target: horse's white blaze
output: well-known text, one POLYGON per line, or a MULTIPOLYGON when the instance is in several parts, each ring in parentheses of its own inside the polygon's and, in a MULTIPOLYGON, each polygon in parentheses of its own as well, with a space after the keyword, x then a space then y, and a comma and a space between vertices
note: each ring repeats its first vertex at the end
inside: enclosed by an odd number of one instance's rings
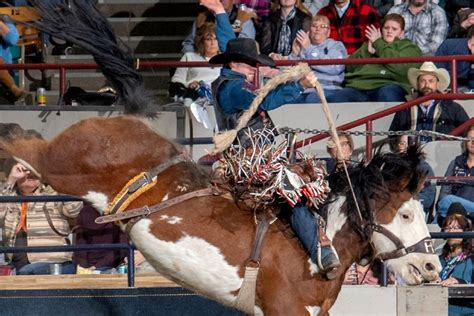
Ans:
POLYGON ((162 199, 161 201, 163 202, 164 201, 168 200, 169 196, 168 192, 162 199))
POLYGON ((130 237, 149 262, 156 270, 172 280, 203 295, 207 296, 227 305, 232 304, 236 297, 232 292, 238 290, 241 286, 243 279, 239 277, 237 266, 232 266, 227 262, 219 249, 205 240, 193 236, 185 235, 175 242, 164 241, 159 239, 150 232, 149 227, 152 222, 148 219, 142 219, 133 226, 130 233, 130 237))
POLYGON ((326 234, 330 240, 333 240, 336 234, 342 227, 347 221, 347 217, 344 213, 340 211, 342 206, 346 200, 346 196, 339 196, 336 201, 330 204, 328 211, 328 216, 327 223, 326 234))
MULTIPOLYGON (((430 237, 428 229, 425 221, 423 208, 420 202, 414 199, 410 199, 401 206, 391 223, 383 226, 398 237, 405 247, 411 246, 425 238, 430 237)), ((395 273, 399 280, 403 281, 409 285, 413 285, 420 284, 424 279, 430 281, 435 280, 441 268, 438 256, 434 254, 411 253, 402 257, 386 261, 390 270, 395 273)), ((395 250, 395 245, 386 236, 374 232, 372 241, 377 253, 387 252, 395 250)))
POLYGON ((85 195, 82 198, 88 201, 98 210, 100 214, 104 214, 103 213, 108 206, 108 197, 104 194, 100 192, 96 192, 90 191, 85 195))
POLYGON ((305 306, 305 307, 308 311, 310 316, 315 316, 319 313, 320 309, 320 307, 318 306, 305 306))

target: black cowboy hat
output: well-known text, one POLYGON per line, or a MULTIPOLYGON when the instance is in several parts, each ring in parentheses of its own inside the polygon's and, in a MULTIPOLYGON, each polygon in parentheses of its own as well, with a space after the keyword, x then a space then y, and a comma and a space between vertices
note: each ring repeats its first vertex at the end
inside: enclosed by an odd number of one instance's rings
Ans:
POLYGON ((259 53, 256 41, 252 39, 248 38, 238 38, 230 40, 227 44, 225 52, 212 57, 209 61, 210 64, 226 64, 233 61, 236 62, 242 62, 248 64, 252 66, 256 66, 256 64, 260 64, 268 66, 275 66, 274 61, 269 57, 265 55, 259 53))
POLYGON ((438 223, 441 227, 446 218, 453 215, 457 215, 461 216, 465 219, 468 224, 468 230, 472 230, 472 218, 471 214, 469 214, 465 208, 461 203, 457 202, 452 202, 448 209, 446 217, 439 216, 438 219, 438 223))

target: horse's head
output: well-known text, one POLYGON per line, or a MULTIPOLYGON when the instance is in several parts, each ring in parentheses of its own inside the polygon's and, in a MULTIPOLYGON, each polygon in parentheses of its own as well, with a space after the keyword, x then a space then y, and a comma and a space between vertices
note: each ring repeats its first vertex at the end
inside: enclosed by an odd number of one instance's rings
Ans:
POLYGON ((400 207, 392 221, 388 224, 381 224, 379 227, 375 227, 372 236, 372 245, 375 252, 374 256, 387 261, 388 269, 395 274, 398 280, 410 285, 416 285, 420 284, 424 281, 435 281, 441 268, 438 257, 434 252, 430 235, 427 227, 425 223, 423 207, 420 202, 414 199, 410 199, 400 207))
POLYGON ((366 245, 372 244, 374 255, 383 260, 388 260, 390 269, 406 284, 420 284, 423 280, 431 281, 436 278, 440 268, 439 260, 434 253, 420 203, 412 199, 423 185, 426 175, 417 168, 424 155, 418 148, 410 148, 406 154, 396 154, 392 153, 378 154, 367 164, 362 163, 349 170, 355 197, 348 188, 347 180, 343 173, 335 174, 330 177, 331 188, 336 196, 343 196, 347 198, 346 204, 347 214, 351 227, 359 233, 366 245))
POLYGON ((375 205, 375 215, 374 222, 369 229, 372 233, 371 241, 375 251, 375 256, 383 260, 388 260, 388 268, 397 275, 399 280, 411 285, 416 285, 426 281, 432 281, 436 279, 440 269, 439 258, 434 254, 434 250, 427 226, 424 219, 424 212, 420 202, 412 198, 423 186, 426 175, 418 167, 423 156, 419 148, 413 147, 405 154, 388 154, 382 155, 371 162, 375 167, 379 169, 385 186, 385 193, 389 199, 380 198, 375 205))

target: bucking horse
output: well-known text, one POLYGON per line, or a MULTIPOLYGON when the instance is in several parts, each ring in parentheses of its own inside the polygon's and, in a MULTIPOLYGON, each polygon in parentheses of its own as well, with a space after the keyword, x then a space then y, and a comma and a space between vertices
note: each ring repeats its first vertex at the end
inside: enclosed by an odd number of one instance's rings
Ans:
MULTIPOLYGON (((420 149, 412 148, 405 154, 378 154, 371 161, 357 165, 349 173, 355 194, 349 192, 347 180, 342 176, 334 179, 327 205, 327 232, 339 254, 341 266, 334 279, 328 280, 319 275, 297 239, 288 237, 277 225, 270 225, 262 243, 253 300, 242 298, 244 276, 253 248, 257 229, 253 212, 240 210, 232 196, 213 188, 208 174, 201 170, 186 154, 184 148, 154 131, 143 118, 129 114, 113 118, 89 118, 72 125, 50 141, 33 137, 15 124, 0 124, 0 146, 40 176, 42 180, 59 192, 85 198, 105 215, 118 216, 121 227, 126 230, 136 246, 158 272, 182 286, 223 304, 235 307, 248 314, 269 315, 327 315, 336 300, 348 267, 372 247, 373 255, 387 261, 389 269, 408 285, 416 285, 436 279, 440 268, 438 258, 433 252, 421 205, 413 198, 425 178, 417 168, 422 156, 420 149)), ((133 67, 131 56, 122 50, 105 18, 89 0, 36 1, 35 6, 42 18, 34 27, 89 50, 118 94, 119 102, 130 113, 142 111, 152 100, 145 90, 140 76, 133 67)))

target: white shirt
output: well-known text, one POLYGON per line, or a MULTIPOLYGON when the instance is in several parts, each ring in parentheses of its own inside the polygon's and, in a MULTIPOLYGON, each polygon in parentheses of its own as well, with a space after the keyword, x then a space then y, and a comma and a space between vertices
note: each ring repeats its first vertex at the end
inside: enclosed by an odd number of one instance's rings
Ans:
MULTIPOLYGON (((190 67, 192 68, 184 67, 180 67, 182 68, 177 68, 175 73, 171 80, 173 82, 183 83, 187 88, 191 82, 196 81, 203 81, 209 85, 220 75, 220 71, 221 67, 190 67)), ((209 61, 210 58, 207 58, 193 52, 189 52, 184 54, 180 61, 188 61, 192 62, 201 61, 209 61)))

